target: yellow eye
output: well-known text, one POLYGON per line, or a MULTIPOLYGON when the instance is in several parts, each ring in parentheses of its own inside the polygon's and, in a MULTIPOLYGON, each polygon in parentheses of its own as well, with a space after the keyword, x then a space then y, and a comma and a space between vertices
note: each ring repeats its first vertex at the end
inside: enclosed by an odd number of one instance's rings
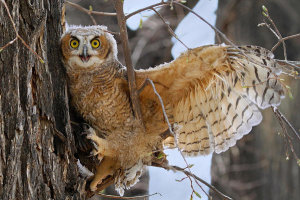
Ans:
POLYGON ((97 39, 93 39, 91 42, 91 46, 94 48, 98 48, 100 45, 100 41, 97 39))
POLYGON ((76 39, 72 39, 70 42, 70 46, 75 49, 76 48, 79 46, 79 41, 76 39))

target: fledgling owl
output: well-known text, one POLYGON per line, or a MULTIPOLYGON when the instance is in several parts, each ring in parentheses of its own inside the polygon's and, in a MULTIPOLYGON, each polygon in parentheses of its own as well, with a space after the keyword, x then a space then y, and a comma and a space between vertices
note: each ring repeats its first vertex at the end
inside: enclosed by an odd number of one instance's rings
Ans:
POLYGON ((190 156, 208 154, 212 152, 220 153, 235 145, 236 141, 251 131, 252 127, 259 124, 263 118, 258 108, 264 109, 272 105, 277 107, 284 96, 284 87, 278 78, 283 68, 276 63, 271 52, 260 47, 252 46, 235 47, 222 45, 210 45, 189 50, 173 61, 147 70, 135 70, 137 86, 142 86, 147 78, 151 79, 163 100, 167 114, 176 134, 176 135, 165 140, 160 135, 168 129, 168 125, 165 121, 160 103, 150 84, 145 86, 139 94, 143 119, 145 127, 141 127, 135 120, 131 105, 126 70, 118 61, 116 42, 112 35, 108 33, 105 26, 95 26, 81 27, 73 26, 60 38, 64 64, 68 75, 70 92, 73 105, 93 128, 87 138, 94 141, 98 147, 95 153, 99 157, 103 158, 90 185, 90 190, 95 191, 104 178, 110 175, 114 175, 116 188, 121 195, 125 189, 135 184, 139 177, 144 165, 150 165, 154 152, 163 151, 163 145, 172 145, 175 140, 182 152, 190 156))

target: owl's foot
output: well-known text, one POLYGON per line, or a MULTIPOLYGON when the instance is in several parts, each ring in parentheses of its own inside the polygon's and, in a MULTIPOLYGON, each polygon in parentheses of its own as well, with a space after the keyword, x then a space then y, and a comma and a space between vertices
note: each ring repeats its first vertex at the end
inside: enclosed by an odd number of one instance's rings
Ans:
POLYGON ((103 180, 104 179, 108 176, 113 176, 116 171, 120 166, 118 162, 115 158, 109 157, 105 156, 107 157, 104 157, 99 166, 97 166, 97 169, 93 179, 91 183, 90 184, 90 190, 92 191, 96 191, 97 189, 97 185, 101 184, 103 180))
POLYGON ((115 152, 111 149, 110 150, 109 145, 106 139, 104 139, 98 136, 95 130, 91 127, 90 126, 87 130, 86 128, 85 134, 87 135, 86 138, 90 140, 94 147, 94 148, 91 153, 94 156, 98 156, 98 157, 100 161, 103 157, 104 156, 108 156, 113 157, 115 156, 115 152))

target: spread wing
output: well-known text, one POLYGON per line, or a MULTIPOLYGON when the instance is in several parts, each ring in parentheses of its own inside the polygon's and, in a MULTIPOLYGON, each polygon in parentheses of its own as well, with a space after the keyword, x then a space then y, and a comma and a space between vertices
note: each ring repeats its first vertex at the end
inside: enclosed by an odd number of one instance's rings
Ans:
MULTIPOLYGON (((230 46, 220 46, 214 45, 196 48, 188 51, 172 62, 161 65, 152 69, 136 71, 137 84, 142 85, 146 78, 151 79, 155 84, 157 90, 163 100, 169 118, 175 129, 177 143, 184 153, 191 155, 207 154, 213 151, 220 153, 235 145, 236 141, 251 131, 252 127, 257 125, 261 122, 262 118, 259 108, 264 109, 272 105, 275 106, 279 105, 281 100, 284 96, 284 87, 278 77, 281 71, 280 67, 276 65, 272 54, 267 50, 260 47, 252 46, 247 46, 239 47, 239 50, 230 46)), ((167 126, 163 118, 161 106, 150 85, 148 85, 142 91, 140 95, 141 105, 146 127, 153 132, 166 130, 167 126)))

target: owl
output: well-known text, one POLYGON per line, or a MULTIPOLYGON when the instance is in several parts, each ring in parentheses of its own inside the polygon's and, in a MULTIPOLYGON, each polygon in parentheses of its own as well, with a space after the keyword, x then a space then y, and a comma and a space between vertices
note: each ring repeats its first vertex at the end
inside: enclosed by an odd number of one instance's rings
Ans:
POLYGON ((120 194, 137 182, 144 166, 149 165, 157 152, 162 152, 166 147, 174 148, 174 143, 186 156, 195 156, 208 154, 213 152, 220 153, 235 145, 237 141, 250 132, 253 126, 258 125, 262 119, 260 110, 272 106, 278 106, 285 93, 285 88, 279 77, 283 69, 274 59, 272 53, 263 48, 255 46, 246 46, 236 47, 225 45, 210 45, 188 50, 175 60, 146 70, 135 70, 136 85, 141 88, 139 95, 144 126, 137 123, 134 116, 130 99, 126 69, 118 60, 116 42, 105 26, 71 26, 63 35, 61 39, 61 46, 64 64, 67 74, 72 103, 75 108, 91 126, 87 137, 95 143, 97 147, 94 151, 94 155, 101 161, 90 184, 91 191, 95 191, 106 177, 113 176, 115 181, 115 186, 120 194), (152 80, 163 101, 168 118, 176 134, 167 138, 162 137, 162 133, 168 130, 168 125, 164 117, 162 106, 151 85, 143 85, 146 79, 152 80))

